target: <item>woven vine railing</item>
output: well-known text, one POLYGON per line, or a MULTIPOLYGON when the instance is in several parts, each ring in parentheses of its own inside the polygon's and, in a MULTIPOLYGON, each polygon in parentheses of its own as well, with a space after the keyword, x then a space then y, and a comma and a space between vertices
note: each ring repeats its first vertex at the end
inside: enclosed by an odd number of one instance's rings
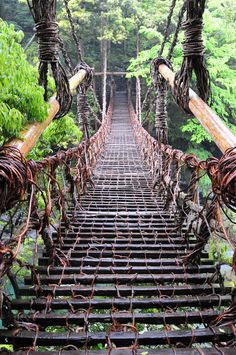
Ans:
POLYGON ((141 151, 143 157, 150 169, 153 176, 154 186, 158 188, 165 201, 165 208, 174 212, 178 223, 178 230, 181 231, 184 224, 187 224, 187 231, 183 237, 187 239, 189 233, 194 232, 198 240, 196 247, 191 252, 187 253, 184 259, 185 262, 197 262, 211 235, 215 232, 224 239, 228 240, 233 248, 235 248, 235 243, 227 234, 222 222, 221 209, 226 213, 229 219, 228 213, 236 212, 236 189, 235 172, 236 148, 228 149, 226 153, 219 159, 213 157, 201 162, 194 154, 186 154, 168 145, 160 144, 142 127, 136 116, 131 100, 129 100, 129 108, 131 120, 136 140, 141 151), (208 195, 204 198, 200 190, 201 180, 204 176, 208 176, 211 183, 211 190, 208 195))
POLYGON ((0 279, 7 273, 17 293, 17 286, 14 280, 14 276, 10 271, 14 262, 21 268, 33 269, 36 262, 38 249, 38 238, 42 238, 45 248, 50 255, 53 264, 65 265, 67 261, 60 248, 56 247, 51 235, 53 231, 57 232, 59 245, 64 242, 60 239, 61 223, 70 223, 65 210, 79 208, 80 196, 84 194, 88 185, 93 185, 92 172, 110 129, 113 106, 112 99, 105 118, 98 132, 88 140, 82 141, 78 146, 45 158, 41 161, 26 160, 18 149, 13 147, 1 147, 0 152, 0 210, 2 214, 0 222, 0 279), (34 245, 31 256, 29 261, 23 261, 19 255, 27 238, 34 233, 34 245))
MULTIPOLYGON (((234 222, 231 217, 231 213, 236 213, 236 148, 230 148, 224 153, 220 159, 212 157, 204 161, 200 161, 194 154, 186 154, 179 150, 175 149, 168 145, 161 144, 152 137, 143 127, 137 117, 129 94, 128 102, 130 117, 135 138, 145 162, 149 167, 153 177, 153 190, 158 189, 158 193, 163 197, 165 204, 164 208, 175 215, 176 223, 176 231, 183 237, 183 242, 186 246, 186 254, 177 262, 185 265, 192 264, 200 265, 201 261, 201 255, 208 243, 211 237, 214 239, 221 238, 230 244, 234 251, 232 262, 232 269, 236 274, 236 242, 229 235, 224 225, 222 215, 222 210, 229 221, 234 222), (201 179, 208 175, 211 185, 208 195, 204 197, 201 191, 201 179), (192 232, 197 241, 193 250, 189 244, 189 238, 192 232)), ((231 326, 235 334, 236 305, 235 300, 235 289, 232 290, 232 303, 230 307, 223 312, 212 325, 231 326)), ((221 286, 224 290, 224 281, 220 272, 220 264, 218 264, 217 271, 218 276, 221 281, 221 286)))

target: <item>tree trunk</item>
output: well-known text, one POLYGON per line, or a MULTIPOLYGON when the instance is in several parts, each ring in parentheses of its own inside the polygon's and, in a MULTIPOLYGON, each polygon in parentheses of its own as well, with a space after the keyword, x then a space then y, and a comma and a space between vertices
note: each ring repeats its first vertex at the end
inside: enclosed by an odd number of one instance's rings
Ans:
POLYGON ((136 77, 136 110, 137 116, 140 122, 141 122, 141 84, 139 76, 137 79, 136 77))
MULTIPOLYGON (((139 120, 141 123, 141 84, 140 79, 138 76, 136 79, 136 113, 139 120)), ((140 49, 140 41, 138 29, 137 28, 136 45, 136 51, 137 57, 138 57, 140 49)))
POLYGON ((103 81, 103 85, 102 93, 103 91, 102 98, 102 118, 103 120, 106 114, 106 104, 107 106, 106 99, 106 93, 107 75, 107 40, 103 39, 101 43, 102 59, 102 63, 103 81))

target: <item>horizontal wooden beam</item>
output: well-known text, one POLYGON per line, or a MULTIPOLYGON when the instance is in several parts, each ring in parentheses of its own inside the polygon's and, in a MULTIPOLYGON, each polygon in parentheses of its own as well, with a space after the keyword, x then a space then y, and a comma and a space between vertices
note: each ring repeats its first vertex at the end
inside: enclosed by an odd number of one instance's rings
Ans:
MULTIPOLYGON (((20 132, 21 139, 16 138, 9 141, 5 146, 13 146, 19 149, 23 155, 23 156, 27 156, 36 143, 43 132, 49 125, 55 117, 59 109, 59 103, 56 99, 55 94, 49 101, 50 106, 47 118, 42 122, 35 122, 31 124, 26 126, 23 131, 20 132)), ((86 75, 86 70, 82 69, 76 73, 69 81, 70 89, 72 94, 76 94, 76 89, 78 86, 84 79, 86 75)))
MULTIPOLYGON (((113 76, 123 76, 127 74, 127 72, 121 71, 119 72, 106 72, 106 75, 113 76)), ((101 76, 105 74, 102 72, 95 72, 94 75, 97 76, 101 76)))
POLYGON ((40 331, 31 331, 19 329, 16 336, 16 330, 3 330, 0 334, 0 340, 2 344, 13 344, 21 348, 27 348, 35 346, 50 346, 52 342, 59 347, 67 346, 86 347, 90 347, 99 344, 107 344, 108 340, 117 347, 130 347, 138 341, 138 345, 151 345, 155 346, 160 345, 169 345, 184 344, 187 346, 193 342, 196 343, 232 342, 234 338, 233 333, 222 328, 212 327, 210 328, 194 329, 194 331, 190 329, 188 331, 184 330, 176 330, 172 331, 168 330, 162 331, 147 331, 143 332, 131 331, 126 332, 122 331, 116 332, 77 332, 69 331, 61 333, 57 333, 40 331))
MULTIPOLYGON (((227 149, 231 148, 236 147, 236 137, 230 130, 226 125, 220 118, 200 97, 191 89, 189 91, 190 102, 189 100, 189 107, 194 116, 197 118, 200 123, 209 134, 212 138, 220 150, 224 153, 227 149)), ((174 86, 174 81, 175 75, 173 71, 169 69, 166 65, 162 64, 159 67, 159 72, 166 80, 173 89, 174 86)))

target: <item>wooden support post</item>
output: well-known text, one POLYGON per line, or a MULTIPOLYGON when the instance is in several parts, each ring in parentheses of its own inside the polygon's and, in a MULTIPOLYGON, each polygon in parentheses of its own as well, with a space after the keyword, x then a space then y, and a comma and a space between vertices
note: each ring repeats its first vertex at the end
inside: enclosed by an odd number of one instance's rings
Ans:
MULTIPOLYGON (((5 146, 13 146, 19 149, 23 155, 23 156, 27 156, 36 143, 39 138, 43 132, 49 125, 55 117, 59 109, 59 104, 57 100, 55 95, 49 100, 50 106, 48 116, 43 122, 36 122, 32 124, 26 126, 24 130, 20 133, 21 139, 14 139, 8 142, 5 146)), ((76 93, 76 89, 78 86, 84 79, 86 75, 86 70, 82 69, 72 77, 69 81, 71 93, 74 94, 76 93)))
MULTIPOLYGON (((209 134, 211 136, 218 147, 223 153, 230 148, 236 147, 236 137, 225 124, 220 118, 192 89, 189 89, 189 95, 190 99, 189 106, 190 109, 194 115, 209 134)), ((169 85, 173 88, 175 75, 173 71, 169 69, 166 65, 162 64, 159 67, 159 71, 161 75, 165 78, 169 85)))

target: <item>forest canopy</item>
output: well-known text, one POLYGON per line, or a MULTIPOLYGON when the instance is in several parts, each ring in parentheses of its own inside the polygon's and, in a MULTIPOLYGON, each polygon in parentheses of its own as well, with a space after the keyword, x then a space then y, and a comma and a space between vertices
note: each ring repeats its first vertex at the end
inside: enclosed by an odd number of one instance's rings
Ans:
MULTIPOLYGON (((163 38, 170 2, 161 0, 148 1, 126 0, 105 1, 91 0, 70 0, 69 4, 77 31, 81 41, 83 54, 87 63, 97 71, 102 70, 105 44, 106 43, 108 71, 129 71, 128 77, 141 78, 142 96, 143 100, 150 81, 150 61, 157 56, 163 38), (137 37, 140 43, 137 54, 137 37)), ((34 40, 25 53, 20 43, 25 46, 33 35, 33 22, 29 14, 28 7, 25 0, 2 0, 0 7, 0 16, 9 23, 14 24, 16 33, 12 27, 1 21, 0 38, 2 51, 0 55, 1 65, 1 75, 0 84, 2 88, 1 102, 2 142, 10 137, 18 135, 22 125, 33 120, 41 120, 45 118, 47 106, 42 99, 42 89, 37 86, 37 45, 34 40)), ((229 0, 207 0, 204 16, 204 41, 206 49, 205 55, 211 78, 212 98, 212 107, 223 120, 235 131, 236 105, 235 93, 236 89, 236 30, 235 26, 236 14, 236 3, 229 0)), ((168 107, 169 115, 169 135, 171 144, 186 151, 193 149, 198 150, 200 155, 207 156, 207 150, 212 154, 217 154, 217 150, 207 134, 193 117, 188 117, 177 108, 170 94, 168 107), (203 143, 200 151, 199 143, 203 143)), ((71 37, 71 31, 63 0, 58 0, 57 4, 60 35, 64 42, 74 67, 77 63, 77 59, 75 47, 71 37)), ((178 0, 171 23, 167 43, 164 50, 164 56, 166 55, 174 34, 178 18, 178 13, 184 1, 178 0)), ((178 70, 181 64, 183 32, 181 32, 174 52, 173 59, 174 71, 178 70)), ((153 134, 153 115, 149 114, 149 129, 153 134)), ((97 94, 100 95, 101 87, 98 79, 97 94)))

